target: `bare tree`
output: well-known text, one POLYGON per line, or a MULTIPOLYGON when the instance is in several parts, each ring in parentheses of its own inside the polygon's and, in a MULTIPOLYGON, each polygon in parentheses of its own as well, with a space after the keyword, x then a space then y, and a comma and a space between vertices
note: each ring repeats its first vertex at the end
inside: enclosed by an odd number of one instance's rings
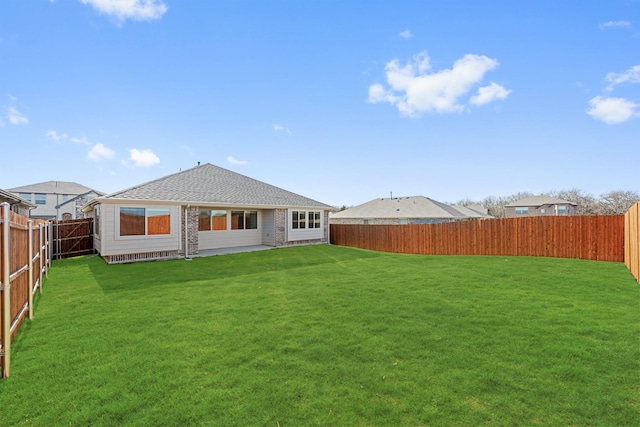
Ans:
POLYGON ((618 190, 605 193, 600 195, 600 199, 598 203, 600 212, 600 214, 624 214, 633 205, 640 200, 640 197, 638 193, 633 191, 624 191, 618 190))
POLYGON ((548 193, 549 196, 560 199, 572 202, 577 204, 577 215, 595 215, 599 213, 599 206, 597 200, 592 195, 588 194, 577 188, 575 188, 568 190, 552 191, 548 193))

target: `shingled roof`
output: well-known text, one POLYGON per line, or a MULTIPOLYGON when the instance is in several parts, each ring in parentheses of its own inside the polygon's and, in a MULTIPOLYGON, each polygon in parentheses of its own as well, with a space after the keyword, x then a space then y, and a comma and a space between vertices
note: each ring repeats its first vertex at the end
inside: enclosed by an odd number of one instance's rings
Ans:
POLYGON ((533 196, 527 197, 505 205, 505 207, 537 207, 545 205, 568 204, 572 205, 577 206, 577 204, 573 202, 556 198, 549 196, 543 195, 538 196, 533 196))
POLYGON ((157 201, 197 204, 208 204, 280 207, 310 207, 330 209, 330 206, 235 172, 207 163, 145 183, 98 198, 97 202, 113 199, 118 200, 157 201))
POLYGON ((68 194, 75 195, 82 194, 94 191, 99 194, 105 194, 74 182, 60 181, 48 181, 44 182, 33 184, 7 189, 7 191, 15 193, 36 193, 59 194, 68 194))
POLYGON ((332 218, 339 219, 370 218, 368 219, 385 218, 398 218, 402 219, 421 218, 444 219, 466 219, 470 217, 451 206, 431 199, 423 196, 413 196, 411 197, 400 197, 375 199, 365 203, 333 214, 332 218))

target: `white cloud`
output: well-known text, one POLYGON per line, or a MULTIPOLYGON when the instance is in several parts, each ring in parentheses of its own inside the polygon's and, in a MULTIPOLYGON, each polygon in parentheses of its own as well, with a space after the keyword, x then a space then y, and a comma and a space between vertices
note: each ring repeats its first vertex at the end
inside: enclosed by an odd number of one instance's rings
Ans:
POLYGON ((413 36, 412 32, 408 29, 407 29, 399 33, 399 37, 406 39, 411 39, 413 36))
POLYGON ((502 100, 507 98, 511 91, 500 85, 496 83, 492 82, 489 86, 482 87, 478 89, 477 94, 470 98, 470 103, 476 105, 481 105, 489 103, 495 100, 502 100))
POLYGON ((45 134, 45 136, 50 138, 54 140, 55 142, 59 143, 63 140, 67 138, 68 135, 65 133, 61 135, 56 132, 57 131, 52 130, 48 130, 45 134))
POLYGON ((166 13, 167 7, 162 0, 80 0, 84 4, 88 4, 101 13, 112 16, 121 21, 129 19, 136 21, 145 21, 159 19, 166 13))
POLYGON ((288 128, 278 124, 274 124, 273 126, 273 130, 277 132, 284 132, 290 134, 292 134, 292 131, 288 128))
POLYGON ((71 141, 74 143, 81 145, 91 145, 91 143, 85 136, 79 137, 81 138, 75 137, 71 138, 71 141))
POLYGON ((87 152, 87 158, 94 161, 98 161, 112 159, 115 155, 114 151, 106 147, 101 143, 97 143, 87 152))
POLYGON ((127 164, 131 163, 133 166, 142 167, 149 167, 154 165, 160 162, 160 160, 156 154, 154 154, 152 150, 148 149, 141 150, 135 149, 130 149, 130 156, 128 160, 123 162, 123 164, 127 164))
POLYGON ((627 21, 621 21, 623 20, 619 21, 608 21, 600 24, 599 27, 602 30, 609 28, 627 28, 631 27, 631 23, 627 21))
POLYGON ((640 83, 640 65, 635 65, 628 70, 622 73, 615 73, 611 72, 606 75, 605 79, 609 84, 606 89, 608 91, 612 91, 618 85, 624 83, 640 83))
MULTIPOLYGON (((432 72, 429 58, 426 52, 421 52, 403 66, 395 59, 386 64, 385 70, 388 89, 380 84, 370 85, 368 101, 372 103, 388 102, 396 107, 403 114, 409 116, 416 116, 426 112, 438 112, 442 113, 461 112, 466 108, 464 97, 468 96, 474 86, 483 80, 485 73, 498 67, 498 61, 485 56, 469 54, 454 62, 453 68, 432 72)), ((507 97, 510 91, 499 85, 493 84, 474 97, 476 105, 507 97)))
POLYGON ((28 118, 23 114, 15 107, 11 106, 7 106, 6 109, 7 113, 6 116, 10 123, 15 125, 28 124, 28 118))
POLYGON ((248 163, 247 161, 243 161, 235 159, 233 156, 228 156, 227 159, 228 162, 232 164, 239 165, 244 165, 248 163))
POLYGON ((618 124, 626 121, 634 117, 640 117, 640 105, 623 98, 596 96, 589 101, 591 108, 587 113, 596 119, 608 124, 618 124))

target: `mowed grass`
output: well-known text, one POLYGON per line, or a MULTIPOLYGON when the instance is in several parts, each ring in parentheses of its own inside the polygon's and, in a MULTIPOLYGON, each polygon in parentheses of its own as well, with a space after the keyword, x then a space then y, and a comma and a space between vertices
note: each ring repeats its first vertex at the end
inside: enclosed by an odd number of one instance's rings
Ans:
POLYGON ((519 425, 640 426, 640 287, 623 264, 549 258, 413 256, 320 245, 196 259, 108 266, 97 256, 55 262, 36 305, 35 320, 24 324, 12 348, 12 377, 0 381, 0 425, 281 426, 519 425))

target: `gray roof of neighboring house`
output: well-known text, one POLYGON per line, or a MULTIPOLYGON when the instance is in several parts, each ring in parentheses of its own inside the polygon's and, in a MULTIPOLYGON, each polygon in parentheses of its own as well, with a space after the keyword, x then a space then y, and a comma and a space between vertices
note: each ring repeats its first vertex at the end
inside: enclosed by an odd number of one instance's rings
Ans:
POLYGON ((163 201, 168 202, 194 203, 247 206, 295 207, 315 207, 329 210, 331 206, 223 168, 208 163, 145 183, 95 199, 92 203, 109 200, 163 201))
POLYGON ((63 194, 76 195, 94 191, 102 195, 103 193, 74 182, 56 181, 48 181, 44 182, 33 184, 8 189, 8 191, 16 193, 34 193, 57 194, 63 194))
POLYGON ((452 205, 452 207, 459 211, 468 217, 478 219, 482 219, 495 218, 486 212, 486 208, 478 205, 470 205, 466 206, 458 205, 452 205))
POLYGON ((357 206, 332 214, 331 218, 341 219, 364 218, 374 219, 377 218, 399 218, 403 219, 420 218, 447 219, 464 219, 469 217, 455 208, 446 204, 431 199, 423 196, 411 196, 413 197, 382 198, 373 200, 357 206))
POLYGON ((0 202, 6 202, 12 205, 18 204, 30 209, 36 208, 36 205, 14 194, 4 190, 0 189, 0 202))
POLYGON ((544 195, 534 196, 527 197, 505 205, 505 207, 534 207, 546 205, 569 204, 576 206, 578 205, 576 203, 544 195))

